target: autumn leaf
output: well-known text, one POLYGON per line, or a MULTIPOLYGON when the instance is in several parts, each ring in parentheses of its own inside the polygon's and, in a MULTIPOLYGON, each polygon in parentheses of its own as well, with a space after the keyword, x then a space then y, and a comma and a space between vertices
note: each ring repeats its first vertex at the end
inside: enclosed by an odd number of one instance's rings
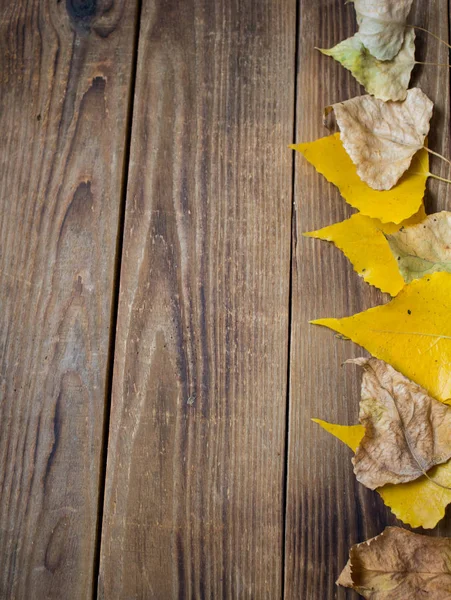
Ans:
MULTIPOLYGON (((383 500, 396 517, 405 523, 413 527, 421 527, 432 530, 444 516, 446 508, 451 502, 451 460, 431 469, 427 475, 410 482, 396 485, 388 484, 376 490, 383 500)), ((355 452, 365 434, 365 428, 361 425, 353 425, 349 426, 332 424, 318 419, 311 419, 328 432, 344 443, 355 452)))
POLYGON ((432 398, 418 385, 409 380, 383 361, 373 358, 360 358, 348 361, 364 368, 362 383, 359 420, 365 429, 365 434, 358 447, 353 461, 355 474, 358 481, 370 489, 375 489, 389 483, 396 484, 408 482, 422 476, 434 466, 447 461, 451 458, 451 407, 445 405, 432 398))
POLYGON ((398 181, 408 168, 415 153, 422 148, 429 130, 429 124, 432 114, 433 104, 419 88, 409 89, 403 102, 385 102, 369 95, 361 96, 332 105, 326 111, 333 110, 341 133, 340 138, 346 151, 357 168, 358 176, 372 188, 378 190, 390 190, 398 181))
POLYGON ((329 423, 320 419, 313 418, 312 421, 320 425, 324 429, 338 439, 344 443, 355 452, 362 440, 365 434, 365 428, 361 425, 350 425, 352 426, 329 423))
POLYGON ((426 598, 430 600, 446 600, 451 598, 451 539, 424 536, 396 527, 387 527, 383 533, 363 543, 352 546, 349 555, 349 561, 339 578, 337 584, 354 589, 365 598, 372 600, 418 600, 426 598))
POLYGON ((446 508, 451 502, 451 461, 433 468, 428 473, 429 478, 425 476, 407 483, 395 485, 389 484, 377 490, 383 501, 391 510, 397 518, 413 527, 421 527, 432 530, 445 515, 446 508))
POLYGON ((319 139, 313 142, 297 144, 290 147, 302 154, 327 180, 337 186, 341 194, 346 201, 364 215, 377 219, 384 223, 400 223, 418 212, 422 203, 429 170, 428 152, 424 149, 420 150, 414 157, 410 167, 394 188, 388 191, 378 191, 373 189, 361 180, 353 163, 346 152, 340 140, 340 133, 319 139))
POLYGON ((340 249, 351 262, 356 272, 368 283, 394 296, 401 290, 405 283, 398 268, 398 262, 391 252, 385 235, 396 233, 400 228, 423 221, 425 217, 424 207, 421 207, 420 211, 415 215, 401 224, 383 223, 377 219, 373 219, 359 213, 353 215, 348 219, 316 231, 305 233, 305 237, 311 237, 332 242, 340 249))
POLYGON ((420 385, 432 396, 443 402, 448 402, 451 397, 451 273, 436 273, 414 281, 404 287, 395 299, 387 304, 370 309, 347 318, 337 319, 319 319, 312 323, 329 327, 364 347, 375 357, 384 360, 407 377, 420 385))
POLYGON ((330 49, 318 49, 324 54, 332 57, 350 71, 359 83, 364 86, 367 92, 384 101, 403 101, 406 97, 412 69, 415 65, 415 33, 413 29, 409 29, 406 33, 400 52, 390 61, 381 61, 377 59, 365 48, 359 33, 347 39, 330 49))
POLYGON ((445 211, 427 216, 420 224, 408 226, 395 232, 385 232, 388 243, 403 279, 409 282, 435 272, 446 272, 451 273, 451 213, 445 211))
POLYGON ((373 56, 380 60, 384 61, 393 59, 398 53, 402 45, 406 26, 406 20, 411 8, 412 0, 354 0, 357 20, 359 27, 359 33, 363 43, 373 56))

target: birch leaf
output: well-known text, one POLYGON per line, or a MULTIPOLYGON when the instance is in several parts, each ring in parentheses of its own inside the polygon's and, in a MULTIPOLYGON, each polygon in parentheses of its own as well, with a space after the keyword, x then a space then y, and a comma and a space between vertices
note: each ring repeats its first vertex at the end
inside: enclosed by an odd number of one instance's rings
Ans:
POLYGON ((347 318, 337 319, 319 319, 312 323, 329 327, 367 349, 375 357, 384 360, 411 380, 419 384, 432 396, 445 403, 451 399, 451 273, 436 273, 414 281, 404 287, 395 299, 387 304, 370 309, 347 318))
MULTIPOLYGON (((451 489, 444 488, 451 488, 451 460, 431 469, 428 474, 429 480, 425 475, 411 482, 396 485, 388 484, 377 490, 383 501, 391 510, 396 517, 405 523, 413 527, 421 527, 432 530, 444 516, 446 508, 451 502, 451 489)), ((365 434, 365 428, 361 425, 354 425, 348 426, 331 424, 318 419, 312 420, 343 442, 355 452, 365 434)))
POLYGON ((357 168, 357 172, 360 178, 371 187, 378 190, 389 190, 394 186, 409 167, 414 154, 423 147, 428 131, 434 103, 418 88, 409 89, 404 102, 384 102, 369 95, 361 96, 332 105, 326 111, 333 110, 341 133, 341 140, 346 151, 357 168))
POLYGON ((390 61, 381 61, 377 59, 365 48, 359 33, 347 39, 330 49, 319 49, 324 54, 332 57, 350 71, 357 81, 364 86, 366 91, 377 98, 386 101, 390 100, 397 101, 405 100, 412 70, 415 64, 415 33, 413 29, 409 29, 406 33, 400 52, 390 61))
POLYGON ((350 561, 348 559, 348 561, 340 575, 340 576, 336 583, 338 585, 349 588, 353 588, 353 584, 350 561))
POLYGON ((432 530, 445 515, 446 508, 451 502, 451 465, 451 461, 447 462, 432 469, 428 473, 430 480, 425 476, 407 483, 397 485, 389 484, 377 490, 383 501, 391 510, 397 518, 413 527, 421 527, 432 530))
POLYGON ((350 550, 348 563, 336 584, 352 588, 365 598, 371 600, 424 600, 451 600, 451 539, 424 536, 396 527, 387 527, 383 533, 363 543, 354 545, 350 550))
POLYGON ((357 20, 359 27, 359 33, 363 43, 373 56, 382 61, 393 59, 398 53, 402 45, 406 26, 406 20, 412 5, 412 0, 354 0, 357 20))
POLYGON ((361 425, 350 425, 352 426, 334 424, 318 419, 313 418, 312 421, 320 425, 324 429, 332 435, 344 443, 355 452, 362 440, 365 434, 365 428, 361 425))
POLYGON ((384 223, 400 223, 418 212, 422 203, 429 171, 428 152, 424 149, 420 150, 413 158, 411 166, 401 179, 396 187, 388 191, 376 191, 363 182, 358 175, 356 167, 347 154, 340 140, 340 133, 319 139, 313 142, 297 144, 291 147, 302 154, 327 180, 337 186, 341 194, 346 201, 364 215, 378 219, 384 223))
POLYGON ((332 242, 340 249, 351 262, 356 272, 368 283, 395 297, 403 287, 405 282, 399 271, 397 258, 393 256, 388 242, 389 234, 394 234, 402 227, 423 221, 426 215, 422 206, 420 211, 414 216, 398 225, 391 223, 384 224, 377 219, 373 219, 359 213, 353 215, 348 219, 316 231, 305 233, 305 237, 311 237, 332 242))
POLYGON ((432 398, 418 385, 409 380, 383 361, 372 358, 360 358, 349 361, 364 368, 362 383, 359 420, 365 429, 365 435, 358 447, 353 461, 355 474, 358 481, 370 489, 381 487, 388 483, 397 484, 414 480, 428 472, 432 467, 445 462, 451 458, 451 407, 445 405, 432 398))
POLYGON ((400 272, 404 280, 408 283, 425 275, 437 272, 446 272, 451 273, 451 213, 444 211, 427 217, 419 224, 408 226, 395 232, 385 232, 389 246, 397 263, 400 272))

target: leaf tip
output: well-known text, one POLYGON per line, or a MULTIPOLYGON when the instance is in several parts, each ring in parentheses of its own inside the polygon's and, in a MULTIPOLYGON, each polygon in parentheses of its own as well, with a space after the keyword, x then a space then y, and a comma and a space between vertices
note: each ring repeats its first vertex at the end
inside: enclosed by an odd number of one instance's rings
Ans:
POLYGON ((329 327, 334 322, 338 320, 334 318, 320 318, 318 319, 311 320, 310 319, 309 324, 322 326, 329 327))

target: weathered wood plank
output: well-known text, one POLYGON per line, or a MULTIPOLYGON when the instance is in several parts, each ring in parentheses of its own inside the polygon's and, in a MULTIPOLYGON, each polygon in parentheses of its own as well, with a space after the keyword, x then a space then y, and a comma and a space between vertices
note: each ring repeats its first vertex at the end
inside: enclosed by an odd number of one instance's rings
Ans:
POLYGON ((102 598, 281 598, 282 574, 284 461, 288 323, 291 193, 291 159, 286 147, 292 136, 294 93, 295 0, 272 1, 144 0, 141 27, 118 323, 99 589, 102 598))
MULTIPOLYGON (((383 302, 385 298, 361 280, 336 248, 321 241, 303 238, 300 234, 346 218, 352 212, 336 191, 301 158, 297 157, 295 195, 296 209, 296 226, 294 234, 292 342, 291 360, 285 586, 285 598, 309 600, 358 597, 355 593, 336 588, 334 583, 346 560, 349 546, 379 533, 387 523, 394 523, 394 518, 377 495, 360 486, 353 476, 349 450, 310 422, 311 416, 348 424, 356 422, 358 417, 359 378, 355 368, 340 366, 347 358, 360 355, 363 351, 349 342, 337 340, 328 330, 307 325, 309 320, 321 316, 345 316, 383 302)), ((351 75, 331 59, 321 56, 313 46, 328 47, 353 34, 355 27, 353 4, 346 5, 340 0, 313 2, 301 0, 297 117, 297 141, 309 141, 328 134, 322 125, 322 110, 325 105, 357 95, 362 89, 352 79, 351 75)), ((431 146, 449 157, 449 89, 448 70, 431 67, 416 68, 414 80, 437 104, 429 140, 431 146)), ((417 0, 409 21, 427 28, 444 38, 448 38, 448 5, 444 0, 428 5, 417 0)), ((417 60, 436 62, 448 62, 448 49, 419 31, 417 38, 417 60)), ((429 211, 444 208, 450 193, 445 184, 431 183, 427 203, 429 211)), ((431 170, 449 177, 446 167, 433 160, 431 170)), ((450 535, 451 527, 448 520, 438 531, 450 535)))
POLYGON ((90 598, 92 594, 99 494, 102 435, 108 371, 109 335, 127 120, 137 4, 134 0, 88 2, 3 1, 0 16, 0 187, 0 598, 90 598))

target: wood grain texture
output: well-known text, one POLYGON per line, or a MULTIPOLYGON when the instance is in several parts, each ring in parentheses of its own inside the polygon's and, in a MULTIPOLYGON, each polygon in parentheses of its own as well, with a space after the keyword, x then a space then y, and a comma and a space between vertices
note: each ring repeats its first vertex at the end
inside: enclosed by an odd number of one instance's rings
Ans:
MULTIPOLYGON (((396 521, 378 496, 357 483, 352 472, 350 451, 309 420, 314 417, 347 424, 357 423, 360 379, 355 367, 342 365, 347 358, 362 355, 362 350, 350 342, 339 340, 327 329, 307 325, 312 318, 346 316, 373 306, 388 299, 360 279, 338 249, 324 242, 301 237, 302 232, 320 228, 348 217, 352 212, 332 185, 327 183, 302 157, 297 157, 295 187, 296 218, 293 240, 293 267, 292 326, 286 545, 285 598, 306 600, 358 598, 354 592, 336 588, 334 583, 346 561, 350 545, 378 534, 386 524, 396 521)), ((301 1, 300 20, 297 113, 297 141, 310 141, 329 133, 322 127, 322 111, 324 106, 365 92, 340 65, 316 52, 313 47, 329 47, 352 35, 356 29, 353 6, 339 0, 301 1)), ((449 157, 449 77, 447 68, 416 67, 414 80, 436 104, 429 141, 431 147, 449 157)), ((426 4, 416 0, 409 21, 433 31, 444 39, 448 39, 448 4, 444 0, 426 4)), ((417 60, 443 63, 448 61, 447 48, 419 31, 417 38, 417 60)), ((434 182, 428 184, 427 207, 429 211, 448 207, 449 188, 434 182)), ((432 171, 450 177, 446 167, 435 160, 431 162, 432 171)), ((435 533, 451 535, 449 518, 435 533)))
POLYGON ((118 322, 99 587, 100 598, 176 598, 280 598, 282 582, 284 461, 288 326, 291 198, 291 157, 287 148, 292 136, 294 94, 295 1, 144 0, 141 26, 118 322))
POLYGON ((92 594, 104 412, 107 383, 109 335, 129 93, 136 15, 136 1, 102 2, 21 0, 1 3, 0 22, 0 183, 0 598, 91 598, 92 594))

